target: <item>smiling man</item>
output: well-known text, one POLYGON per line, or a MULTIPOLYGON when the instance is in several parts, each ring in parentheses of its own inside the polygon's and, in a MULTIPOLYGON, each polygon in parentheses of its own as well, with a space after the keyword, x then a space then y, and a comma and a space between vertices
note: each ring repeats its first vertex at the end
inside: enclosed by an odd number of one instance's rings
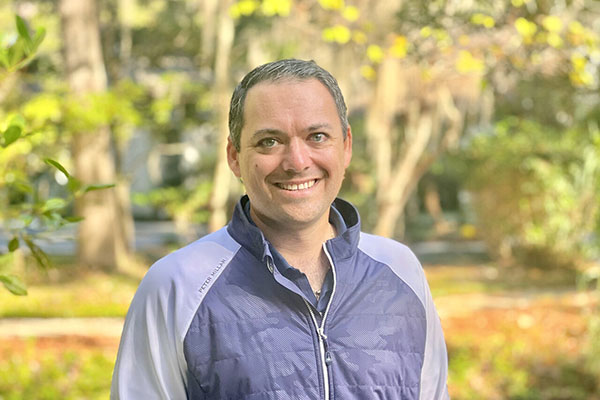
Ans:
POLYGON ((113 378, 111 399, 446 399, 447 357, 443 334, 421 266, 411 251, 398 242, 360 232, 360 218, 355 208, 337 196, 352 155, 352 134, 347 120, 345 103, 335 78, 312 61, 281 60, 255 68, 239 83, 232 97, 229 120, 230 138, 227 148, 230 169, 243 181, 247 194, 238 202, 229 225, 163 258, 151 268, 138 289, 127 316, 113 378))

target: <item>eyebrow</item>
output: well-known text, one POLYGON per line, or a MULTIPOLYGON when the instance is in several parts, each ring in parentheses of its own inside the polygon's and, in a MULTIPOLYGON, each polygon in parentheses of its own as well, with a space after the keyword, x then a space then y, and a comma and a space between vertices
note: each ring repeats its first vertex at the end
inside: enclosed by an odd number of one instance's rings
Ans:
POLYGON ((310 132, 318 130, 325 128, 326 129, 332 129, 331 125, 327 123, 319 123, 321 124, 317 124, 309 126, 306 130, 306 131, 310 132))
POLYGON ((282 131, 277 129, 269 128, 263 128, 265 129, 260 129, 256 131, 252 134, 251 140, 254 139, 259 136, 266 135, 279 135, 286 134, 282 131))
MULTIPOLYGON (((252 134, 252 140, 258 136, 267 135, 285 135, 286 132, 273 128, 264 128, 256 131, 252 134)), ((312 132, 323 129, 332 129, 331 125, 327 123, 319 123, 310 126, 304 130, 307 132, 312 132)))

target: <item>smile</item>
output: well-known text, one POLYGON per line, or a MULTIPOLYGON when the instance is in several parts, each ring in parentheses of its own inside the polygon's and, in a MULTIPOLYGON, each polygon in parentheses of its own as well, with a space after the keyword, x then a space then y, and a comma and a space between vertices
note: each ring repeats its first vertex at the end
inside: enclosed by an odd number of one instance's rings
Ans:
POLYGON ((312 179, 314 180, 307 181, 300 184, 292 184, 276 183, 276 187, 277 186, 282 189, 290 191, 294 191, 307 189, 313 186, 317 181, 316 179, 312 179))

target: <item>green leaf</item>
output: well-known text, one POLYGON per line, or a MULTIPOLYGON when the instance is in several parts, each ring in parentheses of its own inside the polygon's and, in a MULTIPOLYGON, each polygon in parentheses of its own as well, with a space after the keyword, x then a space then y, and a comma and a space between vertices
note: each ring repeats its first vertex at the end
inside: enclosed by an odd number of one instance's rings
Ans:
POLYGON ((23 130, 25 129, 26 123, 25 118, 20 114, 15 114, 11 117, 9 125, 14 125, 20 127, 22 131, 23 130))
POLYGON ((8 57, 9 64, 8 68, 12 68, 16 66, 24 57, 24 51, 23 42, 19 41, 17 41, 14 45, 9 48, 7 53, 8 57))
POLYGON ((10 240, 8 244, 8 248, 9 252, 13 252, 19 248, 19 240, 17 236, 15 236, 10 240))
POLYGON ((12 183, 13 187, 21 193, 32 194, 34 193, 34 190, 30 183, 26 181, 22 180, 17 180, 12 183))
POLYGON ((29 33, 29 30, 24 19, 17 15, 16 18, 16 24, 19 35, 29 44, 33 43, 32 42, 31 37, 29 33))
POLYGON ((8 69, 10 66, 8 55, 8 51, 5 49, 0 49, 0 62, 5 69, 8 69))
POLYGON ((68 175, 68 179, 67 188, 71 194, 76 194, 74 193, 78 192, 82 185, 81 181, 73 177, 69 176, 68 175))
POLYGON ((52 159, 47 158, 43 161, 47 164, 52 166, 56 168, 61 172, 68 178, 71 178, 71 176, 67 171, 59 162, 52 159))
POLYGON ((34 219, 32 215, 28 214, 23 214, 19 216, 19 220, 21 220, 26 227, 30 225, 33 221, 34 219))
POLYGON ((47 211, 58 210, 64 208, 67 204, 67 203, 64 199, 60 198, 49 198, 45 203, 42 210, 47 211))
POLYGON ((46 34, 46 30, 43 28, 38 28, 36 32, 33 39, 31 46, 32 52, 35 52, 44 39, 46 34))
POLYGON ((27 294, 27 290, 24 284, 20 280, 20 279, 13 275, 0 274, 0 280, 3 284, 5 288, 15 295, 23 296, 27 294))
POLYGON ((4 141, 3 146, 6 147, 13 143, 21 137, 21 133, 22 133, 21 127, 20 127, 16 125, 12 125, 8 127, 8 129, 3 133, 4 141))
POLYGON ((83 191, 85 193, 92 191, 101 190, 115 187, 115 184, 97 184, 95 185, 90 185, 85 187, 83 191))
POLYGON ((53 230, 59 228, 60 226, 64 225, 64 221, 61 215, 58 213, 54 211, 45 211, 41 216, 46 229, 49 230, 53 230))
POLYGON ((29 236, 25 236, 23 239, 30 250, 32 255, 35 259, 40 267, 44 269, 47 269, 53 266, 48 256, 40 247, 35 244, 29 236))
POLYGON ((63 219, 70 223, 76 223, 81 221, 84 220, 84 217, 78 216, 68 216, 63 219))

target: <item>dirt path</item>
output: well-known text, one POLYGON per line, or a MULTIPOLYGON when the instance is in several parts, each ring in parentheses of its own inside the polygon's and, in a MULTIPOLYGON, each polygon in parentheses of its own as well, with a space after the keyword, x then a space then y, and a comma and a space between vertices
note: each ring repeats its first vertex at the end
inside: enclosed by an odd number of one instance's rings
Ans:
POLYGON ((96 337, 119 338, 121 335, 123 324, 123 318, 20 318, 12 319, 0 319, 0 340, 8 338, 21 337, 50 337, 72 335, 87 337, 96 337))
POLYGON ((508 310, 515 310, 531 308, 541 308, 548 307, 549 309, 562 308, 572 308, 581 309, 592 306, 597 303, 598 299, 594 293, 571 290, 567 291, 540 291, 518 292, 503 294, 497 294, 475 293, 438 296, 433 299, 441 319, 461 317, 469 315, 479 311, 508 310))

